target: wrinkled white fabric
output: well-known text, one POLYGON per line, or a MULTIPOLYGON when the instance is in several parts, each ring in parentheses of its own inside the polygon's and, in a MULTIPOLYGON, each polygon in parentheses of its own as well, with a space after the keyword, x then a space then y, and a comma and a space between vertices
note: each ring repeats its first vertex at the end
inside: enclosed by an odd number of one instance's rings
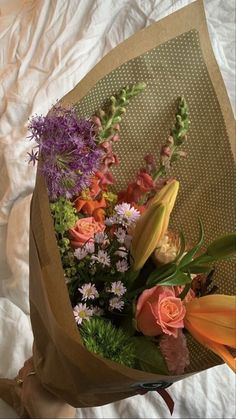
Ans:
MULTIPOLYGON (((28 289, 28 247, 29 207, 35 179, 35 168, 28 166, 26 162, 26 153, 31 150, 31 144, 26 140, 28 118, 35 113, 45 114, 54 103, 74 87, 105 54, 129 36, 163 17, 192 2, 191 0, 17 0, 0 0, 0 97, 0 253, 0 375, 11 378, 15 376, 25 359, 31 355, 32 336, 29 318, 28 289)), ((175 400, 175 410, 173 418, 235 418, 234 375, 224 364, 173 385, 169 390, 175 400)), ((205 0, 205 7, 208 26, 215 54, 234 110, 235 110, 235 37, 234 33, 235 9, 233 0, 205 0)), ((166 418, 170 416, 163 402, 157 395, 149 393, 145 396, 138 396, 103 407, 77 410, 77 418, 166 418)), ((5 403, 0 401, 0 418, 17 417, 5 403)))

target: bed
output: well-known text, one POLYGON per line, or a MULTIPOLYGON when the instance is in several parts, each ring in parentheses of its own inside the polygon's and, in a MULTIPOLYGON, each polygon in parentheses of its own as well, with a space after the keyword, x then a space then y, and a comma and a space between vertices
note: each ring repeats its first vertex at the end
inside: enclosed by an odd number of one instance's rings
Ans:
MULTIPOLYGON (((46 114, 52 105, 74 87, 103 56, 113 48, 131 35, 167 15, 191 3, 192 0, 15 0, 0 0, 1 53, 0 57, 1 71, 0 133, 1 137, 0 148, 0 310, 0 377, 14 378, 25 359, 31 356, 32 338, 29 313, 28 290, 29 265, 28 260, 29 212, 31 198, 35 180, 36 168, 27 164, 27 154, 31 149, 31 145, 27 138, 27 128, 28 118, 35 114, 46 114)), ((196 418, 227 419, 235 417, 235 376, 224 364, 179 382, 171 386, 169 391, 175 402, 174 418, 196 418)), ((235 8, 233 0, 205 0, 204 4, 211 41, 229 96, 235 113, 235 36, 234 32, 235 8)), ((77 410, 76 418, 168 418, 170 415, 162 399, 151 393, 104 406, 77 410)), ((16 413, 0 399, 0 418, 17 418, 16 413)))

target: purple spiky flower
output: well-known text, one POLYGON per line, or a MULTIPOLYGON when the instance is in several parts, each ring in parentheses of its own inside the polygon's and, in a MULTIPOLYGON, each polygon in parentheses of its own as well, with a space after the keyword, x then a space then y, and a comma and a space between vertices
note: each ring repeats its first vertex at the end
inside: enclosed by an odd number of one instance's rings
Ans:
POLYGON ((98 167, 101 155, 101 152, 95 141, 95 136, 94 127, 92 121, 83 119, 78 120, 75 110, 73 108, 65 109, 59 106, 55 106, 46 117, 36 116, 31 119, 29 126, 31 133, 30 139, 35 140, 38 145, 40 155, 42 162, 42 172, 46 180, 49 196, 52 201, 62 197, 71 198, 89 185, 91 176, 98 167))

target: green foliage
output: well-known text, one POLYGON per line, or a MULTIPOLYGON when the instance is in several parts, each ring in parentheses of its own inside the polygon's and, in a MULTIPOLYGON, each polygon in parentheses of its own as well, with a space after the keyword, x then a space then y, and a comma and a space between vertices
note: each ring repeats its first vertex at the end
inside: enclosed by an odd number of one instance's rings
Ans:
POLYGON ((74 226, 77 220, 76 210, 75 209, 70 201, 64 198, 60 198, 55 202, 50 204, 51 213, 54 220, 54 227, 56 232, 60 237, 64 236, 67 231, 74 226))
POLYGON ((232 233, 216 239, 207 247, 206 251, 199 256, 195 257, 202 247, 204 240, 204 234, 203 225, 199 219, 200 230, 199 239, 196 245, 185 254, 184 251, 185 240, 182 232, 181 235, 180 251, 175 261, 154 269, 148 276, 147 280, 145 280, 145 286, 139 287, 133 290, 132 293, 128 294, 127 298, 133 298, 146 289, 151 288, 157 285, 164 286, 168 286, 185 285, 184 291, 180 294, 180 298, 184 298, 192 282, 191 274, 202 274, 209 275, 212 271, 212 263, 221 260, 227 260, 232 259, 236 253, 236 233, 232 233))
POLYGON ((80 328, 80 333, 83 340, 84 344, 89 351, 118 363, 125 365, 129 367, 133 367, 135 363, 135 349, 134 345, 128 336, 124 333, 122 329, 118 329, 108 320, 101 319, 101 318, 94 317, 89 320, 83 322, 80 328))
POLYGON ((77 273, 77 266, 75 258, 73 252, 70 247, 70 242, 68 234, 68 230, 74 226, 78 218, 76 214, 76 211, 70 201, 64 198, 60 198, 55 202, 50 204, 51 214, 53 218, 54 222, 54 227, 56 235, 58 247, 60 252, 63 267, 65 274, 65 276, 69 279, 73 278, 77 273))
POLYGON ((137 367, 142 370, 147 372, 159 374, 168 375, 169 373, 164 359, 157 345, 147 338, 142 336, 136 337, 131 338, 131 340, 135 346, 136 357, 137 361, 137 367))

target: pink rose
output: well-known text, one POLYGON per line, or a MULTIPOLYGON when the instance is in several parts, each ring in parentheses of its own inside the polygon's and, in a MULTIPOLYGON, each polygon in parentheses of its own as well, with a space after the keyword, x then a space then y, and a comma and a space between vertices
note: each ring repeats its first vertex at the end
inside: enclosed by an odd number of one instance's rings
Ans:
POLYGON ((103 223, 99 222, 98 222, 92 217, 88 217, 86 218, 82 218, 77 221, 74 228, 70 229, 69 232, 72 238, 71 243, 71 245, 75 248, 82 247, 86 242, 91 241, 89 242, 94 241, 94 237, 96 233, 104 231, 105 227, 103 223))
POLYGON ((151 336, 156 336, 165 333, 177 337, 178 328, 183 328, 184 326, 183 320, 186 312, 184 305, 181 299, 176 297, 174 287, 163 287, 158 285, 150 289, 145 290, 138 299, 136 309, 136 316, 137 327, 144 335, 151 336))

